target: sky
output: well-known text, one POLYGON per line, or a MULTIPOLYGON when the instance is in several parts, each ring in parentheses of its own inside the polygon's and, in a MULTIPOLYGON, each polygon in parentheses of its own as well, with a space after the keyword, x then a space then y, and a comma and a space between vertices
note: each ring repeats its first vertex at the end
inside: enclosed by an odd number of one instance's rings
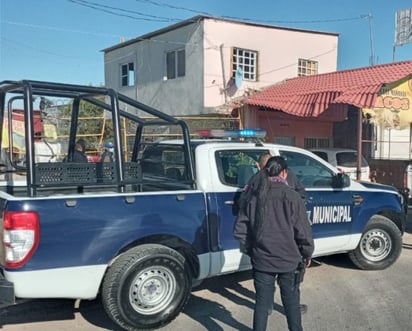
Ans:
POLYGON ((0 0, 0 81, 28 79, 97 86, 104 85, 104 55, 102 50, 117 44, 122 40, 129 40, 201 14, 223 18, 236 19, 277 26, 328 32, 339 34, 338 57, 338 70, 343 70, 412 59, 412 43, 394 47, 395 25, 395 15, 397 11, 412 8, 412 0, 292 0, 286 1, 272 0, 119 0, 0 0))

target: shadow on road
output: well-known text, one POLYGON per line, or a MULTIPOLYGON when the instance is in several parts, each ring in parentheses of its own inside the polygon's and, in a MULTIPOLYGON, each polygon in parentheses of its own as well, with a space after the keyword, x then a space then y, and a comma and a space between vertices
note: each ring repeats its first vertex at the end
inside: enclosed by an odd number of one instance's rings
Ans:
POLYGON ((75 300, 57 299, 40 299, 21 302, 12 306, 8 306, 0 308, 0 329, 7 325, 14 325, 39 322, 71 320, 75 320, 75 313, 79 312, 83 318, 93 325, 109 330, 118 331, 122 330, 115 325, 106 314, 101 304, 100 300, 82 301, 77 309, 75 300))
MULTIPOLYGON (((243 324, 233 317, 231 312, 220 302, 208 299, 198 294, 201 290, 207 290, 232 302, 237 305, 243 305, 253 310, 254 298, 254 292, 241 285, 241 282, 251 279, 251 272, 249 271, 209 279, 202 283, 202 285, 193 289, 192 294, 186 307, 182 313, 203 325, 207 330, 220 331, 225 330, 216 322, 218 321, 225 325, 231 326, 233 329, 241 331, 252 331, 249 327, 243 324)), ((109 330, 118 331, 122 330, 107 316, 99 299, 89 301, 83 300, 78 303, 74 300, 56 299, 43 299, 37 300, 24 301, 12 306, 0 307, 0 329, 8 325, 16 325, 30 323, 54 321, 66 321, 75 320, 75 314, 80 313, 83 319, 92 325, 101 328, 109 330)))
POLYGON ((251 331, 250 327, 243 324, 233 317, 231 312, 221 303, 204 297, 198 294, 203 290, 207 290, 221 298, 228 300, 239 306, 245 306, 253 310, 254 302, 254 292, 240 284, 244 281, 251 280, 252 276, 251 270, 243 272, 211 278, 206 280, 199 286, 193 289, 192 294, 187 306, 184 310, 183 313, 204 326, 207 330, 220 331, 225 330, 215 321, 217 320, 239 331, 251 331))
POLYGON ((110 319, 104 310, 103 305, 99 298, 92 301, 82 301, 78 309, 83 318, 91 324, 108 330, 119 331, 123 331, 123 329, 118 326, 110 319))
POLYGON ((350 259, 347 254, 335 254, 337 255, 333 255, 327 256, 314 258, 313 260, 312 267, 317 266, 314 264, 318 264, 319 266, 324 264, 340 268, 347 269, 354 269, 358 270, 358 269, 353 263, 350 259))
POLYGON ((29 323, 52 320, 70 320, 74 319, 73 300, 48 300, 33 300, 22 302, 12 306, 7 306, 0 309, 0 327, 10 324, 18 324, 29 323))
POLYGON ((218 302, 201 297, 200 296, 192 295, 189 301, 187 308, 183 312, 188 316, 199 323, 208 330, 219 331, 224 331, 225 329, 216 322, 219 321, 231 327, 236 330, 243 331, 251 331, 250 327, 243 324, 235 318, 233 317, 231 312, 218 302))

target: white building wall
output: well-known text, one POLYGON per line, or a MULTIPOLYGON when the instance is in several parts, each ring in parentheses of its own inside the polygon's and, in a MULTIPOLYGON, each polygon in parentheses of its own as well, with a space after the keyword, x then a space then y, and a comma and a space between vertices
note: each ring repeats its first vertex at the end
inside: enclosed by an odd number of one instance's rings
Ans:
POLYGON ((248 89, 260 89, 276 83, 288 78, 297 77, 298 59, 309 59, 318 62, 318 73, 332 72, 337 70, 338 44, 338 36, 334 34, 317 33, 309 31, 276 28, 258 25, 241 24, 232 22, 212 19, 205 19, 204 24, 204 65, 205 107, 216 107, 245 94, 248 89), (258 82, 243 81, 239 89, 233 86, 225 91, 225 86, 231 76, 231 55, 232 47, 247 49, 258 52, 258 82))
POLYGON ((372 154, 373 158, 380 159, 408 160, 412 158, 411 147, 411 128, 399 129, 392 129, 384 128, 377 126, 376 131, 376 147, 372 154))

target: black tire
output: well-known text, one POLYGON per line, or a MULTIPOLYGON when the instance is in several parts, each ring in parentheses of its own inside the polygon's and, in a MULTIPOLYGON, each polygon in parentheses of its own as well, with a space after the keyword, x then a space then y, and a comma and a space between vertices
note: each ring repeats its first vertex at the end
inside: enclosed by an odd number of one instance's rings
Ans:
POLYGON ((185 266, 185 258, 178 252, 168 247, 155 244, 148 244, 133 248, 121 255, 109 268, 105 276, 102 287, 102 300, 105 310, 112 320, 126 330, 148 330, 158 328, 167 324, 177 317, 189 299, 191 292, 192 279, 189 271, 185 266))
POLYGON ((399 257, 402 249, 402 234, 396 224, 386 217, 379 215, 374 215, 369 221, 361 238, 357 248, 353 251, 349 253, 349 257, 356 266, 364 270, 382 270, 387 268, 393 264, 399 257))

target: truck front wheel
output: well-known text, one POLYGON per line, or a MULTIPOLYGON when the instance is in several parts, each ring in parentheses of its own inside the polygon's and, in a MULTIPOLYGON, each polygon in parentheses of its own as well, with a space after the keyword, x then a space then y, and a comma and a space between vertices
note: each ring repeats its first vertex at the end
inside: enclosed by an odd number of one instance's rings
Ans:
POLYGON ((133 248, 122 255, 110 266, 104 279, 102 287, 102 300, 106 312, 118 325, 127 330, 137 330, 158 328, 172 321, 181 311, 190 297, 192 281, 189 271, 185 267, 185 258, 178 252, 168 247, 154 244, 148 244, 133 248))
POLYGON ((356 249, 348 254, 354 264, 361 269, 368 270, 382 270, 393 264, 398 258, 401 252, 402 246, 402 235, 396 224, 386 217, 379 215, 375 215, 370 220, 367 225, 359 243, 356 249))

